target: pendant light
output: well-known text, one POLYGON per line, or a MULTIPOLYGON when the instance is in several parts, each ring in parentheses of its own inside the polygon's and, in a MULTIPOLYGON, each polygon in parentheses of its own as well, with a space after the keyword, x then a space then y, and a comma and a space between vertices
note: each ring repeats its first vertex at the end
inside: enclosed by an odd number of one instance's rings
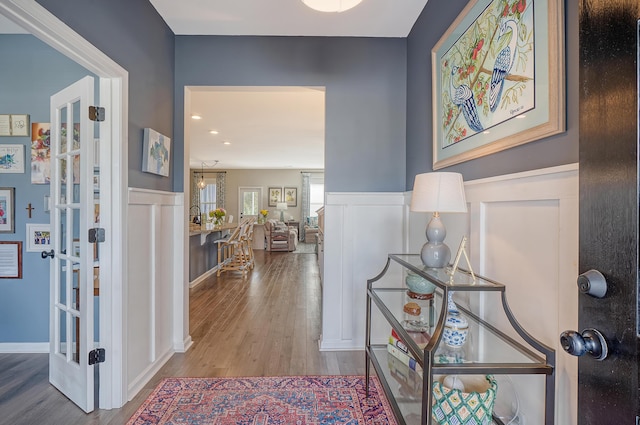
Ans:
POLYGON ((204 162, 202 162, 201 170, 201 174, 200 179, 197 183, 197 187, 202 190, 203 189, 207 186, 206 185, 204 178, 204 162))
POLYGON ((305 5, 312 9, 323 12, 335 12, 339 13, 350 9, 358 5, 363 0, 301 0, 305 5))

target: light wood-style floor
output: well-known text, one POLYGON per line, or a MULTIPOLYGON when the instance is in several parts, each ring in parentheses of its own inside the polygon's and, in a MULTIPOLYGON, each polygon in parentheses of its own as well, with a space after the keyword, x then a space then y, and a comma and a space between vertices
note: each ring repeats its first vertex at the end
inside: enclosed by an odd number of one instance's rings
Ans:
POLYGON ((364 352, 319 352, 318 345, 321 315, 321 287, 315 254, 256 251, 256 268, 244 279, 239 272, 225 273, 219 278, 212 277, 190 291, 190 331, 194 344, 186 354, 175 354, 135 398, 120 409, 97 411, 86 415, 48 383, 48 354, 0 354, 0 424, 80 425, 85 424, 120 425, 127 421, 163 377, 262 376, 348 374, 364 374, 364 352))

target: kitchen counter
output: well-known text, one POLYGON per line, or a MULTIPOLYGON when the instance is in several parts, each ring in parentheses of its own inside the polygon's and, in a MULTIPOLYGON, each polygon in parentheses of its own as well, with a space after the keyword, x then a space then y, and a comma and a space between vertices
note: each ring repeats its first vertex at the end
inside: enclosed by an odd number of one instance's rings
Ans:
POLYGON ((226 223, 220 226, 216 226, 211 229, 207 229, 199 225, 190 223, 189 228, 189 236, 192 236, 204 234, 208 234, 213 232, 229 230, 235 229, 239 225, 236 223, 226 223))
POLYGON ((189 281, 193 282, 202 276, 217 268, 218 263, 217 259, 218 245, 215 241, 222 239, 231 231, 237 227, 237 224, 232 224, 227 223, 210 229, 203 229, 198 225, 190 224, 189 229, 189 281))

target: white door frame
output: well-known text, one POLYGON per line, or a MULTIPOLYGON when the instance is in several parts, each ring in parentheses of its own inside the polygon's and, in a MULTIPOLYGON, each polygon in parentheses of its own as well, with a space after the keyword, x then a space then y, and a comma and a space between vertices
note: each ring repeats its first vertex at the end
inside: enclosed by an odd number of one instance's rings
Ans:
POLYGON ((115 229, 127 229, 128 152, 126 142, 128 138, 128 72, 40 5, 34 0, 0 0, 0 13, 21 26, 39 39, 96 75, 100 78, 100 106, 107 108, 107 120, 101 125, 100 136, 112 140, 110 144, 100 143, 101 170, 111 169, 111 177, 101 176, 101 202, 110 206, 109 212, 101 215, 105 222, 101 222, 111 240, 110 252, 101 251, 101 263, 111 265, 101 270, 100 307, 100 338, 102 347, 106 349, 107 362, 100 365, 100 383, 99 404, 102 409, 119 408, 127 402, 126 357, 127 348, 123 325, 126 321, 127 289, 127 244, 123 232, 115 229))

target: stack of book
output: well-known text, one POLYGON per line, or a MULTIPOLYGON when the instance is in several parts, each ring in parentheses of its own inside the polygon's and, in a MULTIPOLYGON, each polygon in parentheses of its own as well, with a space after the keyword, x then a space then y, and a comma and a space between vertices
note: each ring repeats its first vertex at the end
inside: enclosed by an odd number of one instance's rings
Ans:
MULTIPOLYGON (((390 356, 400 361, 403 365, 416 372, 421 378, 423 374, 422 368, 408 350, 408 347, 402 341, 394 330, 392 330, 387 347, 390 356)), ((429 340, 429 335, 425 332, 412 332, 411 335, 415 342, 417 342, 420 348, 424 348, 429 340)), ((392 373, 395 371, 391 368, 392 373)), ((392 362, 391 360, 390 360, 390 367, 392 362)))

